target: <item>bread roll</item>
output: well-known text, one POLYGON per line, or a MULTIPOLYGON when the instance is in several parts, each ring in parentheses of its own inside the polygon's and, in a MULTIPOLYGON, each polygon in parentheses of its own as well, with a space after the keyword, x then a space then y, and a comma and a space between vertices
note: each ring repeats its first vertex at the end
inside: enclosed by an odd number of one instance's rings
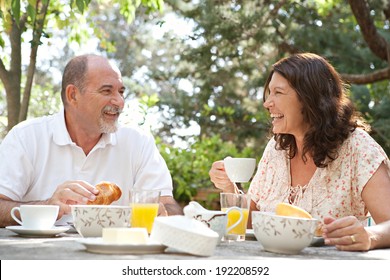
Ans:
POLYGON ((101 182, 95 186, 99 191, 99 192, 94 201, 90 201, 86 204, 91 205, 109 205, 113 202, 118 200, 121 196, 122 194, 121 190, 116 184, 108 182, 101 182))

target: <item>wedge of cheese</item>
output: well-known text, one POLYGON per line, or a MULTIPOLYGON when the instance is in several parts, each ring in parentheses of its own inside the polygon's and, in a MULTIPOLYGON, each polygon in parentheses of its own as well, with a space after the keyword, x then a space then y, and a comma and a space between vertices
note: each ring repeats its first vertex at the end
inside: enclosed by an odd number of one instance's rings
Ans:
POLYGON ((306 218, 311 219, 312 217, 308 212, 301 208, 287 203, 280 203, 276 205, 275 214, 277 215, 284 216, 288 216, 306 218))
POLYGON ((102 235, 103 241, 104 243, 117 244, 132 244, 136 245, 147 244, 148 242, 148 234, 146 228, 103 228, 102 235))

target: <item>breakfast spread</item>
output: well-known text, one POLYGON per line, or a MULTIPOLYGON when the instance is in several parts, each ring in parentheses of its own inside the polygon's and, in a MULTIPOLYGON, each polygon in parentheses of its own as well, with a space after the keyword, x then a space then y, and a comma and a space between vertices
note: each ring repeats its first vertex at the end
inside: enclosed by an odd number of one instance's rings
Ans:
POLYGON ((90 201, 86 204, 91 205, 109 205, 113 202, 118 200, 121 197, 122 193, 121 189, 116 185, 116 184, 104 181, 100 183, 95 186, 99 191, 99 192, 94 201, 90 201))

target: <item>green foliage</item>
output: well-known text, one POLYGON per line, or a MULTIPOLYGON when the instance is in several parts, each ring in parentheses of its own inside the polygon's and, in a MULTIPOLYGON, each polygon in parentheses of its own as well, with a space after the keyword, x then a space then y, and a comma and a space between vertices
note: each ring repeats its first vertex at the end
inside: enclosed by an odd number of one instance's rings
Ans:
MULTIPOLYGON (((191 145, 185 149, 173 147, 164 143, 159 137, 156 141, 160 151, 165 160, 172 175, 174 188, 174 195, 177 200, 183 203, 187 203, 192 200, 200 189, 213 189, 214 187, 209 177, 208 173, 214 161, 221 160, 227 156, 238 157, 257 157, 258 161, 261 154, 256 154, 252 148, 247 147, 242 150, 237 149, 236 144, 229 142, 224 142, 220 136, 216 135, 211 137, 200 137, 191 145)), ((210 208, 212 205, 205 205, 210 208)), ((245 184, 244 188, 249 187, 245 184)))
POLYGON ((158 95, 157 94, 154 94, 150 95, 145 95, 141 96, 140 101, 140 103, 144 105, 144 106, 149 108, 152 107, 156 106, 156 105, 159 101, 158 95))
POLYGON ((47 84, 41 85, 35 85, 32 90, 32 94, 30 103, 29 108, 29 117, 38 117, 44 115, 51 115, 59 111, 62 103, 60 97, 59 91, 56 90, 56 87, 53 87, 52 83, 48 82, 47 84))
POLYGON ((390 155, 390 94, 390 82, 385 81, 366 86, 352 86, 351 93, 352 99, 359 110, 370 125, 372 130, 371 134, 375 139, 383 148, 388 155, 390 155))
POLYGON ((163 1, 161 0, 119 0, 120 12, 126 19, 128 23, 132 22, 134 20, 136 11, 139 7, 141 4, 145 7, 147 8, 147 12, 157 11, 162 12, 163 10, 163 1))
POLYGON ((390 156, 390 99, 390 82, 385 81, 380 83, 376 83, 370 86, 369 88, 372 93, 371 95, 376 97, 371 104, 371 123, 373 132, 372 135, 384 149, 386 153, 390 156))
POLYGON ((85 10, 88 6, 91 1, 92 0, 71 0, 70 3, 71 7, 73 7, 74 1, 80 13, 84 13, 85 10))
POLYGON ((372 109, 371 107, 370 109, 372 98, 370 92, 367 86, 363 85, 352 85, 351 89, 350 96, 356 106, 358 111, 362 113, 363 116, 368 119, 371 113, 372 109))
POLYGON ((11 4, 11 9, 13 16, 13 17, 15 20, 17 24, 19 24, 20 18, 20 0, 13 0, 11 4))

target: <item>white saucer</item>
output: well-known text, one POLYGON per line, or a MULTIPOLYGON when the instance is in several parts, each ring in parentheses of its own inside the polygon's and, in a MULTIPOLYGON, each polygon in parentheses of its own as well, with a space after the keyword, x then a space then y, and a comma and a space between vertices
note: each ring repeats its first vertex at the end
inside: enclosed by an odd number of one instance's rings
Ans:
POLYGON ((139 245, 127 244, 115 244, 107 243, 103 242, 102 238, 85 238, 77 240, 77 241, 85 246, 87 251, 95 253, 106 254, 156 254, 163 253, 167 247, 161 244, 152 243, 139 245))
POLYGON ((55 227, 48 229, 41 229, 43 230, 35 229, 31 229, 25 228, 22 226, 7 226, 6 229, 10 230, 22 236, 31 237, 51 237, 69 230, 69 227, 55 227))

